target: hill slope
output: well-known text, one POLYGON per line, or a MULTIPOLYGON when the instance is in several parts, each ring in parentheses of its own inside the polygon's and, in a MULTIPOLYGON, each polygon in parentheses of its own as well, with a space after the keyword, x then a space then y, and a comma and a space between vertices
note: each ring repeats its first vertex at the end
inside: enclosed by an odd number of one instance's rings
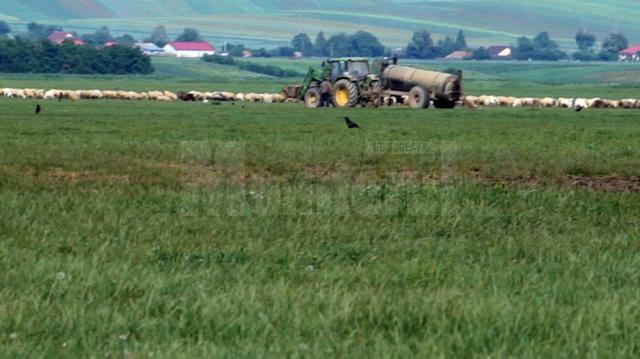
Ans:
POLYGON ((412 1, 408 0, 372 0, 366 1, 344 0, 340 2, 305 0, 295 2, 281 0, 70 0, 3 0, 0 4, 0 16, 18 24, 34 20, 56 22, 72 29, 83 30, 105 23, 119 32, 148 33, 155 24, 166 24, 175 33, 185 26, 197 26, 212 40, 228 39, 234 41, 256 42, 266 44, 283 44, 297 31, 314 32, 322 29, 330 33, 363 28, 374 32, 390 45, 406 44, 412 31, 425 28, 440 36, 462 29, 466 31, 471 43, 478 44, 513 42, 520 35, 530 35, 546 29, 564 45, 569 46, 576 31, 582 28, 589 30, 600 38, 613 31, 622 31, 634 42, 640 42, 640 2, 627 0, 598 1, 594 0, 541 0, 534 2, 516 2, 505 0, 412 1))

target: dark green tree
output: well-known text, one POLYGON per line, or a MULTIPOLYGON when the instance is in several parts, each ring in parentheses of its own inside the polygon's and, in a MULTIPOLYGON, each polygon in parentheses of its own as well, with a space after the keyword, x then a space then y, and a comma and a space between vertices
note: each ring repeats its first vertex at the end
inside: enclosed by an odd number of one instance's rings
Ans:
POLYGON ((548 32, 545 31, 538 34, 533 38, 533 45, 535 49, 540 50, 550 50, 559 48, 558 44, 552 40, 551 39, 548 32))
POLYGON ((128 34, 123 35, 115 38, 115 42, 119 45, 132 47, 133 46, 134 46, 137 41, 136 40, 132 35, 128 34))
POLYGON ((443 39, 439 40, 436 48, 437 56, 439 57, 443 57, 455 51, 461 50, 459 49, 457 42, 452 37, 448 36, 447 36, 443 39))
POLYGON ((103 26, 98 29, 92 34, 86 34, 82 36, 82 39, 88 44, 95 46, 101 46, 108 42, 113 42, 114 38, 110 30, 107 26, 103 26))
POLYGON ((4 21, 0 21, 0 37, 5 37, 12 32, 12 31, 9 25, 4 21))
POLYGON ((372 34, 368 32, 364 31, 358 31, 358 32, 350 36, 351 39, 354 56, 375 57, 381 56, 384 54, 385 48, 376 37, 372 34))
POLYGON ((519 60, 527 60, 535 58, 535 49, 532 41, 528 37, 523 36, 518 39, 517 46, 515 50, 515 58, 519 60))
POLYGON ((415 31, 412 37, 412 39, 406 49, 406 56, 412 58, 417 58, 424 59, 435 58, 437 54, 431 34, 427 31, 415 31))
POLYGON ((323 32, 322 31, 317 34, 314 44, 314 54, 317 56, 327 56, 326 50, 327 46, 327 40, 323 32))
POLYGON ((542 60, 555 61, 566 58, 567 56, 564 52, 560 50, 558 44, 550 38, 548 32, 541 32, 535 36, 533 40, 523 36, 524 37, 519 38, 515 53, 515 58, 519 60, 542 60))
POLYGON ((188 42, 192 42, 203 41, 203 39, 200 34, 198 30, 193 28, 185 28, 181 34, 176 38, 176 41, 188 42))
POLYGON ((148 38, 144 39, 144 42, 150 43, 154 43, 156 46, 160 47, 164 47, 169 41, 168 35, 167 35, 165 26, 162 25, 155 27, 151 34, 152 35, 148 38))
POLYGON ((483 47, 480 47, 474 51, 474 59, 477 60, 486 60, 490 59, 490 55, 487 49, 483 47))
POLYGON ((232 44, 227 44, 227 51, 230 57, 243 57, 244 55, 244 51, 246 51, 247 50, 245 46, 246 45, 240 44, 236 45, 232 44))
POLYGON ((628 41, 625 36, 621 33, 612 33, 603 40, 601 52, 597 56, 598 59, 604 61, 614 61, 618 60, 618 53, 623 50, 627 48, 629 45, 628 41))
POLYGON ((63 31, 62 27, 53 25, 47 25, 39 24, 34 22, 27 24, 27 38, 34 41, 44 39, 56 31, 63 31))
POLYGON ((576 43, 578 47, 581 52, 586 52, 592 49, 596 41, 596 37, 593 35, 588 33, 583 30, 581 30, 576 34, 575 39, 576 43))
POLYGON ((340 33, 331 36, 327 42, 327 55, 331 57, 355 56, 353 50, 351 38, 345 33, 340 33))
POLYGON ((559 49, 559 45, 554 41, 549 36, 548 32, 541 32, 534 37, 533 42, 534 50, 534 54, 533 58, 537 60, 542 60, 555 61, 567 58, 567 56, 564 52, 559 49))
POLYGON ((603 40, 602 47, 602 51, 604 52, 616 54, 621 51, 629 47, 628 41, 624 34, 620 33, 612 33, 603 40))
POLYGON ((291 47, 296 51, 301 52, 305 56, 309 56, 313 55, 314 49, 313 43, 311 41, 308 35, 304 33, 299 33, 295 35, 291 42, 291 47))
POLYGON ((467 43, 466 38, 463 31, 461 30, 460 30, 457 35, 456 40, 456 44, 457 50, 466 50, 468 47, 467 43))
POLYGON ((146 74, 154 72, 149 57, 142 54, 138 49, 134 48, 116 45, 104 48, 98 48, 87 46, 77 46, 70 42, 66 42, 58 46, 46 40, 36 41, 18 38, 14 40, 0 40, 0 72, 29 73, 66 73, 89 74, 146 74))

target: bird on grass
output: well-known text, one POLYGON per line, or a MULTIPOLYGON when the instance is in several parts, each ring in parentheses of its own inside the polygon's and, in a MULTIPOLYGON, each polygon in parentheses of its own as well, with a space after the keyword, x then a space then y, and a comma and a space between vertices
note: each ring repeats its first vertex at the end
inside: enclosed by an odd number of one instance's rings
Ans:
POLYGON ((35 113, 36 115, 40 114, 41 110, 42 112, 42 108, 38 103, 35 109, 35 113))
POLYGON ((349 129, 353 129, 358 128, 356 129, 361 129, 359 125, 351 120, 349 117, 345 117, 344 119, 346 124, 349 129))

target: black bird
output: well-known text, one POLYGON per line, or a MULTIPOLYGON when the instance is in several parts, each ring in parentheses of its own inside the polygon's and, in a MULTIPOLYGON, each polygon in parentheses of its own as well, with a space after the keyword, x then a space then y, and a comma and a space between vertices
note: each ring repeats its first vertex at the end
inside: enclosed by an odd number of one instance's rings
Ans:
POLYGON ((345 122, 348 128, 350 129, 354 129, 356 128, 361 129, 358 124, 352 121, 351 121, 349 117, 345 117, 345 122))
POLYGON ((35 114, 38 115, 42 110, 42 108, 38 103, 35 109, 35 114))

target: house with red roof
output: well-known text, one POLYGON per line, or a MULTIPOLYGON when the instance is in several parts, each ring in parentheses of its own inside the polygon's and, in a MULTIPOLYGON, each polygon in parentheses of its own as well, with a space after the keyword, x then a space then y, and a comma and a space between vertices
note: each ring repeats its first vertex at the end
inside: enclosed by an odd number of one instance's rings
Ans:
POLYGON ((197 58, 202 57, 205 55, 213 55, 216 53, 216 49, 211 45, 207 42, 179 42, 175 41, 167 44, 164 48, 165 54, 173 55, 177 57, 192 58, 197 58))
POLYGON ((640 60, 640 45, 635 45, 631 47, 630 47, 619 52, 619 60, 622 61, 630 61, 639 62, 640 60))
POLYGON ((49 41, 50 41, 55 44, 59 45, 67 41, 71 42, 76 45, 84 45, 84 41, 79 38, 74 34, 69 32, 61 31, 55 31, 48 36, 49 41))

